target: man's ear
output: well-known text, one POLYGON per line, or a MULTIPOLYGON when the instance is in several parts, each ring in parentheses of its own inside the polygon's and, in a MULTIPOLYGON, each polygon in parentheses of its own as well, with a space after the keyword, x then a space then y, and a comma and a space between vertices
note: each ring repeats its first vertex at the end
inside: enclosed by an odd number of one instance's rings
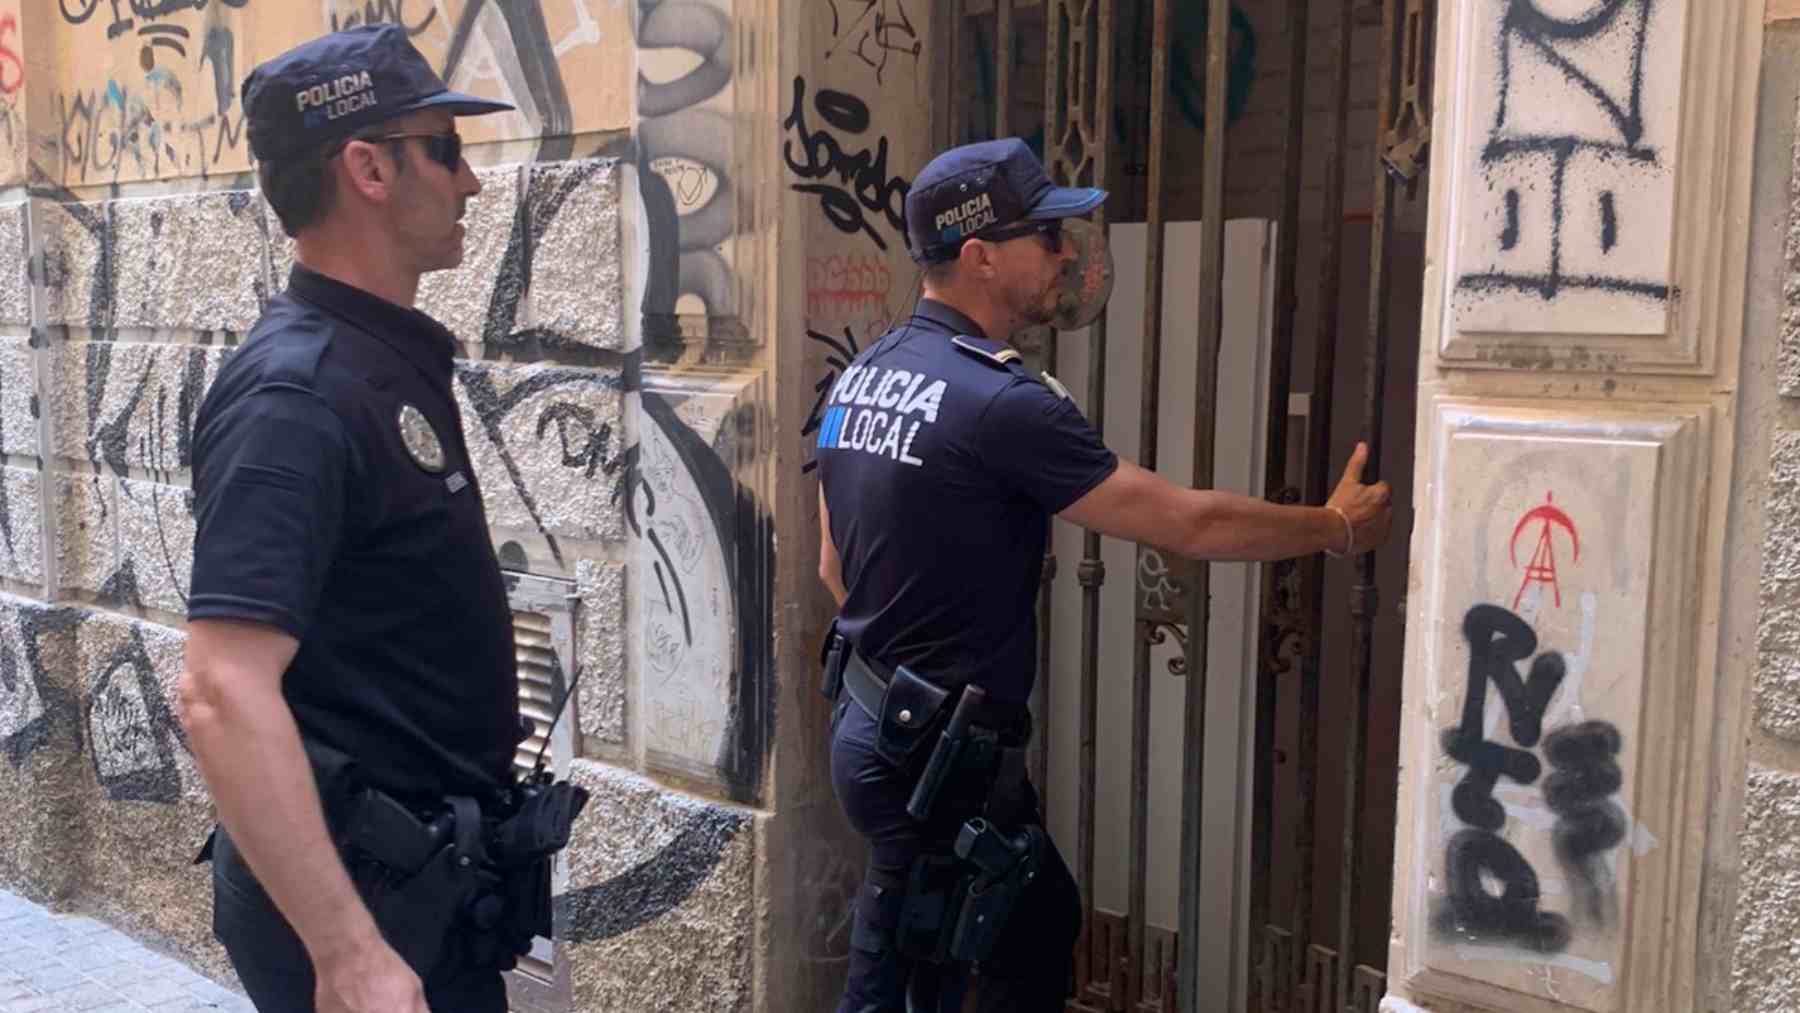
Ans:
POLYGON ((976 239, 970 239, 965 241, 959 251, 958 261, 963 271, 967 272, 969 277, 990 281, 996 272, 991 245, 976 239))
POLYGON ((378 143, 354 140, 346 146, 340 158, 342 178, 346 186, 360 194, 370 202, 385 204, 396 168, 378 143))

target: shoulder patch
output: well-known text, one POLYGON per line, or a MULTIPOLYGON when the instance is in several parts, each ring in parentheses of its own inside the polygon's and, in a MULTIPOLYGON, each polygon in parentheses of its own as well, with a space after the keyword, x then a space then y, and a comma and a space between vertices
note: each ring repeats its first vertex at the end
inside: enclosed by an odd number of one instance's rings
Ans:
POLYGON ((1073 401, 1072 393, 1061 382, 1048 372, 1044 372, 1040 375, 1045 385, 1062 399, 1073 401))
POLYGON ((1005 348, 997 352, 990 352, 961 337, 952 337, 952 343, 960 350, 998 368, 1007 368, 1010 363, 1021 361, 1023 356, 1014 348, 1005 348))

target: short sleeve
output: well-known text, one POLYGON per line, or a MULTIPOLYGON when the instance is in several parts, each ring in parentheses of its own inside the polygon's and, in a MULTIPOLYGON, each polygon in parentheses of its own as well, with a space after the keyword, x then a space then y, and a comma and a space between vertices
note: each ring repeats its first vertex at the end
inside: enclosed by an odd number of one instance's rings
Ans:
POLYGON ((197 441, 194 466, 196 536, 188 619, 239 619, 269 623, 302 640, 313 619, 327 574, 343 535, 351 459, 345 428, 334 412, 314 394, 296 388, 270 387, 251 392, 206 423, 197 441))
POLYGON ((1009 385, 991 400, 978 425, 975 441, 980 459, 991 472, 1051 514, 1059 513, 1104 481, 1117 469, 1117 458, 1070 399, 1059 396, 1042 383, 1021 379, 1009 385))

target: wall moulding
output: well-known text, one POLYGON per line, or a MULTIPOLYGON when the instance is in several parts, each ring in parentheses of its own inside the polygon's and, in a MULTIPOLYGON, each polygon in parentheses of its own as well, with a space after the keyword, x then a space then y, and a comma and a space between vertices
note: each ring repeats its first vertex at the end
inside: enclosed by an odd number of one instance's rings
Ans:
POLYGON ((1696 656, 1704 608, 1702 543, 1718 415, 1711 404, 1529 403, 1437 396, 1421 409, 1429 441, 1414 550, 1420 592, 1409 618, 1407 679, 1396 869, 1396 929, 1389 970, 1399 993, 1520 1013, 1609 1013, 1658 1008, 1692 985, 1697 882, 1685 869, 1700 860, 1705 840, 1704 758, 1710 753, 1712 686, 1696 656))
POLYGON ((1532 0, 1455 0, 1440 9, 1431 247, 1441 255, 1427 280, 1425 326, 1441 367, 1704 375, 1715 370, 1717 335, 1734 335, 1741 321, 1756 71, 1755 44, 1762 22, 1750 5, 1692 0, 1607 0, 1585 5, 1532 0))

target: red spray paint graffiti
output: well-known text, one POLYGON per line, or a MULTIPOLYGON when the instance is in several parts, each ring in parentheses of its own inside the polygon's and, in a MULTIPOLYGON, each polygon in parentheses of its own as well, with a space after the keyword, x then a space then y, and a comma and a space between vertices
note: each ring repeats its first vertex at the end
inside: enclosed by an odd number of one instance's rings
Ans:
POLYGON ((0 94, 13 95, 22 87, 24 79, 24 66, 16 48, 18 35, 18 23, 15 15, 9 13, 0 15, 0 94))
POLYGON ((1554 527, 1560 527, 1567 531, 1572 543, 1575 561, 1579 562, 1579 537, 1572 520, 1553 504, 1553 495, 1547 492, 1545 503, 1526 513, 1515 527, 1510 544, 1513 565, 1518 566, 1517 547, 1519 538, 1527 526, 1536 521, 1541 525, 1536 547, 1525 569, 1525 574, 1512 607, 1517 609, 1525 591, 1533 584, 1547 584, 1552 591, 1555 606, 1560 608, 1561 602, 1552 535, 1554 527))

